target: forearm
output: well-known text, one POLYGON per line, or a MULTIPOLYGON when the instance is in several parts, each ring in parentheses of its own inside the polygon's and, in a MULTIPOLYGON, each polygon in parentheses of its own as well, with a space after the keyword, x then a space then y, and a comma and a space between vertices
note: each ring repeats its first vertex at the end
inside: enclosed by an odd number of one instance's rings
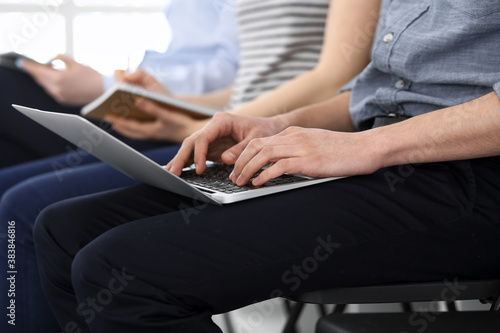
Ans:
POLYGON ((326 101, 298 109, 287 114, 278 115, 277 118, 281 119, 286 126, 298 126, 308 128, 320 128, 334 131, 349 132, 355 131, 349 111, 349 105, 351 92, 347 91, 326 101))
POLYGON ((500 155, 500 101, 496 93, 491 93, 483 97, 467 103, 418 116, 397 124, 370 130, 370 134, 373 138, 373 147, 381 158, 383 166, 388 166, 402 164, 412 164, 441 161, 468 159, 500 155))
POLYGON ((297 109, 301 107, 319 102, 329 98, 335 94, 342 85, 341 83, 331 82, 331 78, 324 76, 316 69, 299 76, 292 80, 270 92, 263 95, 237 109, 230 111, 236 114, 266 117, 288 112, 297 109))
POLYGON ((260 116, 270 116, 291 111, 304 106, 320 102, 335 96, 338 90, 364 69, 369 62, 369 56, 372 42, 378 20, 380 5, 380 0, 335 0, 330 7, 321 56, 316 68, 296 78, 238 109, 231 111, 237 114, 260 116))
POLYGON ((224 109, 229 102, 232 92, 232 86, 227 87, 227 88, 211 93, 200 95, 176 95, 175 98, 188 102, 218 109, 224 109))

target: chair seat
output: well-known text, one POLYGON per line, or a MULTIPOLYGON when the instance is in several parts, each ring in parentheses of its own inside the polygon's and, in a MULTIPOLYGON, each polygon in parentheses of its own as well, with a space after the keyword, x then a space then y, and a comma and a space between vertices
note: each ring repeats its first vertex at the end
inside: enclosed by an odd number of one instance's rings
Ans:
POLYGON ((417 333, 421 332, 430 333, 496 333, 500 332, 500 313, 496 311, 471 311, 467 312, 412 313, 385 313, 341 314, 332 314, 322 318, 317 322, 316 333, 417 333))
POLYGON ((439 300, 451 301, 455 300, 484 299, 500 294, 500 280, 460 281, 451 281, 408 283, 369 286, 336 288, 332 289, 308 292, 288 297, 291 300, 300 302, 322 304, 354 304, 377 303, 412 302, 439 300))

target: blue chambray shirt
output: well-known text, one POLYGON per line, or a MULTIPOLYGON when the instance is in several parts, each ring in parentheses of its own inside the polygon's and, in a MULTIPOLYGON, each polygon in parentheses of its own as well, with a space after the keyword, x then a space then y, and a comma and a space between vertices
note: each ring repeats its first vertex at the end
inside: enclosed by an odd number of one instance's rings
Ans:
POLYGON ((381 15, 371 54, 372 61, 366 69, 345 88, 352 89, 350 108, 352 120, 359 130, 370 128, 374 117, 395 113, 408 116, 414 116, 442 108, 459 104, 478 98, 495 90, 500 98, 500 0, 384 0, 382 4, 381 15))
MULTIPOLYGON (((236 0, 168 0, 164 12, 172 34, 168 49, 163 53, 147 50, 139 67, 151 74, 173 93, 193 95, 211 92, 225 88, 234 82, 239 64, 239 52, 238 25, 236 19, 236 0)), ((114 75, 104 77, 104 87, 106 91, 115 81, 114 75)), ((159 31, 157 34, 158 38, 167 37, 169 33, 159 31)))

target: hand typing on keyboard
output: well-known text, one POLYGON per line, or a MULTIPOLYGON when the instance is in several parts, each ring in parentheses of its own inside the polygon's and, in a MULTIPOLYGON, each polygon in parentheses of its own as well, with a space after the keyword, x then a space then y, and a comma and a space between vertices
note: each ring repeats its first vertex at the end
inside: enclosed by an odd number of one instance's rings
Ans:
MULTIPOLYGON (((246 191, 256 187, 250 184, 239 186, 233 183, 229 178, 229 176, 233 170, 233 167, 222 163, 212 164, 209 163, 204 173, 198 175, 193 168, 183 172, 181 176, 184 180, 193 185, 204 187, 212 190, 227 193, 236 193, 246 191)), ((291 175, 282 175, 283 176, 270 180, 261 186, 265 187, 287 184, 305 180, 304 178, 291 175)), ((260 172, 257 172, 253 177, 257 177, 260 172)))
MULTIPOLYGON (((381 139, 380 130, 375 130, 352 133, 355 129, 352 124, 348 107, 335 114, 335 122, 326 122, 324 118, 320 117, 321 111, 328 114, 328 110, 324 107, 312 116, 303 109, 269 118, 258 118, 225 113, 219 113, 201 130, 186 139, 178 153, 166 168, 175 174, 180 174, 183 167, 190 161, 194 161, 198 175, 204 171, 206 159, 221 161, 235 166, 229 177, 237 185, 242 186, 250 182, 255 186, 260 186, 275 178, 285 174, 299 174, 316 178, 352 176, 372 173, 382 167, 391 156, 386 156, 382 153, 374 154, 373 149, 381 139), (289 125, 298 123, 310 126, 317 124, 318 128, 303 128, 289 125), (270 163, 272 165, 254 177, 260 169, 270 163)), ((350 95, 344 94, 335 97, 336 101, 347 107, 350 95)))
POLYGON ((238 115, 238 116, 222 112, 216 114, 208 124, 204 128, 185 139, 177 155, 167 164, 166 169, 177 175, 181 174, 183 168, 191 163, 195 163, 197 173, 202 173, 205 169, 207 159, 219 162, 221 161, 229 165, 233 165, 241 153, 252 139, 265 137, 276 134, 288 127, 286 123, 279 121, 279 117, 267 118, 260 118, 238 115))

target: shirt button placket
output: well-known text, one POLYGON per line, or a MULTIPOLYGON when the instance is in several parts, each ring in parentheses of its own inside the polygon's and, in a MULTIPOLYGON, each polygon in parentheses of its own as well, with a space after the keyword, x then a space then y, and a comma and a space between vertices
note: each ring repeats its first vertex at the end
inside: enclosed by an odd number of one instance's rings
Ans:
POLYGON ((406 83, 405 81, 401 79, 402 80, 398 80, 395 85, 395 86, 397 89, 401 89, 405 87, 406 83))
POLYGON ((394 37, 394 34, 392 33, 388 33, 383 37, 383 41, 386 43, 389 43, 393 41, 394 37))

